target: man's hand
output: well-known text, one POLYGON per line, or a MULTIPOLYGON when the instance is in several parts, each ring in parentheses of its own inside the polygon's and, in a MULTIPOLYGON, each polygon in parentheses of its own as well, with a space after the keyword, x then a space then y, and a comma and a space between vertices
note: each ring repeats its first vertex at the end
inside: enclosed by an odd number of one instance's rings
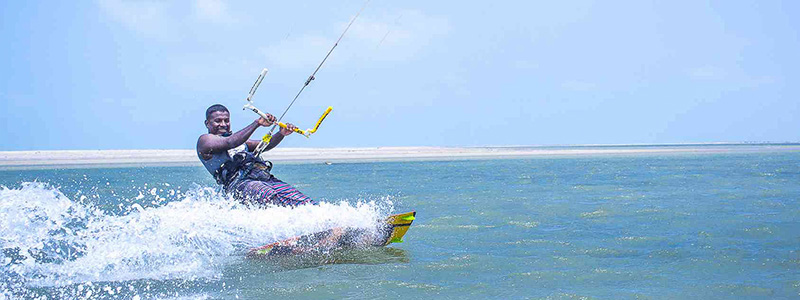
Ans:
POLYGON ((294 132, 295 129, 299 129, 296 126, 290 123, 286 123, 286 128, 281 127, 280 133, 285 136, 289 135, 294 132))
POLYGON ((267 118, 266 119, 262 117, 257 120, 257 121, 261 127, 262 126, 265 127, 272 126, 276 120, 276 118, 272 115, 268 113, 266 113, 267 118))

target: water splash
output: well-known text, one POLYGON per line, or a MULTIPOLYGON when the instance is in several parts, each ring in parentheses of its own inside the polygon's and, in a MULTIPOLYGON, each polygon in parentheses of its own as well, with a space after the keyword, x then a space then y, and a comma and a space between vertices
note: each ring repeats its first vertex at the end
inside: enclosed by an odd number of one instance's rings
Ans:
POLYGON ((247 249, 290 237, 340 226, 373 228, 377 220, 391 210, 390 201, 349 203, 345 201, 293 208, 277 207, 258 209, 248 207, 226 198, 212 189, 197 187, 187 192, 178 200, 154 207, 144 208, 131 199, 122 213, 117 214, 96 208, 83 197, 77 201, 71 200, 56 188, 43 183, 25 183, 19 188, 0 187, 0 231, 4 232, 0 240, 0 280, 0 294, 7 295, 24 293, 29 289, 68 286, 83 299, 86 293, 119 293, 119 287, 102 287, 98 282, 134 281, 143 279, 170 280, 205 278, 212 280, 221 276, 224 266, 243 259, 247 249))

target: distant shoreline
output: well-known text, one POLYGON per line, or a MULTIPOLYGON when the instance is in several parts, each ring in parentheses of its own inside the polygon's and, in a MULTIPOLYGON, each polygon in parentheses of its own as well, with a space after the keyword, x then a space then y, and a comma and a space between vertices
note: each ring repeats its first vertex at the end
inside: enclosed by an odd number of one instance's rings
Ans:
MULTIPOLYGON (((711 144, 626 145, 531 146, 465 147, 374 147, 352 148, 277 148, 265 154, 265 158, 275 162, 296 163, 418 161, 485 159, 568 157, 629 155, 713 154, 800 151, 800 144, 791 143, 777 144, 745 144, 717 143, 711 144)), ((0 168, 7 169, 69 167, 159 166, 201 166, 194 150, 52 150, 50 151, 0 151, 0 168)))

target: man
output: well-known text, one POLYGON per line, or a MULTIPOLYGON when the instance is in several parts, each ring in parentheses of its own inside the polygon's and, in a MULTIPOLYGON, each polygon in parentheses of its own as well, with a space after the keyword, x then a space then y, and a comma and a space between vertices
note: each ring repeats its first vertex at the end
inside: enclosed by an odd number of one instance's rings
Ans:
MULTIPOLYGON (((226 193, 246 204, 292 206, 317 203, 290 185, 283 182, 269 174, 272 164, 255 157, 252 153, 260 141, 248 139, 258 127, 262 126, 266 127, 271 126, 276 122, 276 118, 269 113, 266 118, 259 118, 238 132, 231 133, 230 120, 230 114, 227 108, 219 103, 209 107, 206 111, 205 125, 209 132, 199 137, 196 148, 198 157, 209 172, 223 188, 226 193)), ((286 124, 288 128, 283 128, 273 136, 266 149, 267 151, 278 145, 284 137, 291 134, 296 127, 292 124, 286 124)))

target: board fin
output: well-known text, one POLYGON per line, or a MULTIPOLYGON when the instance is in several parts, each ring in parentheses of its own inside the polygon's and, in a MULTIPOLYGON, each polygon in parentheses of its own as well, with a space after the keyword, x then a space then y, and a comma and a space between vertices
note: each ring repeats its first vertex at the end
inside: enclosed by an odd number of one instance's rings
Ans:
POLYGON ((393 243, 401 243, 403 237, 406 233, 415 218, 416 211, 410 212, 388 216, 386 220, 387 225, 386 229, 390 231, 386 240, 383 244, 383 246, 393 243))

